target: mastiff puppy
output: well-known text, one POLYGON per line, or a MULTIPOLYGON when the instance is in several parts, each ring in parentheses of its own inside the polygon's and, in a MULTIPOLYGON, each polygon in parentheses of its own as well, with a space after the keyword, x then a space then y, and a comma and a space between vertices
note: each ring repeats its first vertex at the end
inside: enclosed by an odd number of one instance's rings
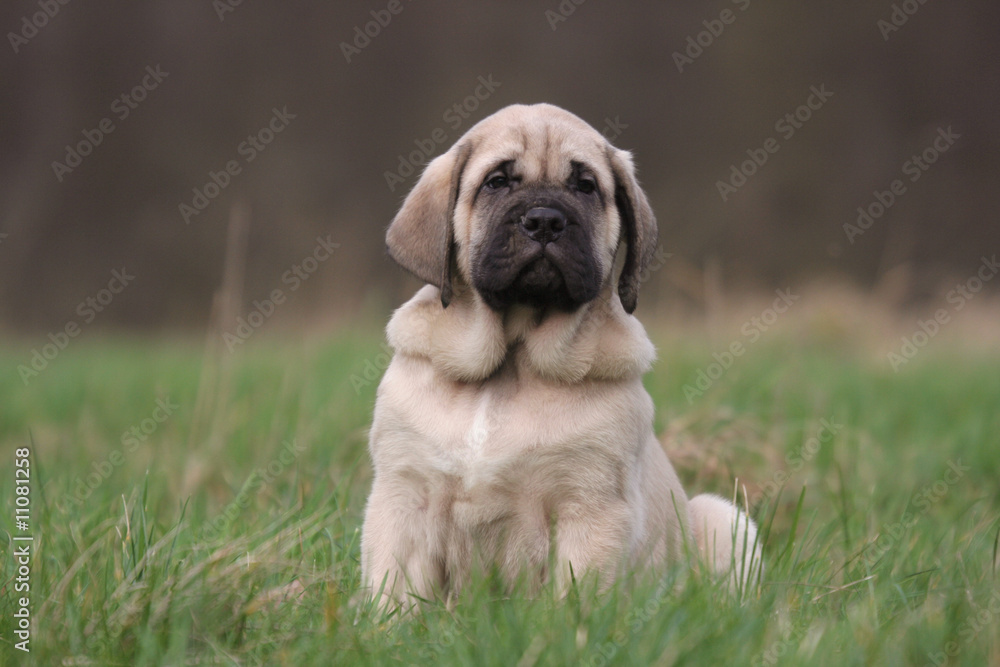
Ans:
POLYGON ((384 606, 455 592, 475 569, 493 569, 511 584, 523 576, 535 585, 550 580, 563 592, 574 578, 593 571, 604 585, 630 566, 680 561, 686 553, 700 553, 712 569, 737 583, 747 581, 759 558, 754 522, 723 498, 703 495, 689 500, 652 429, 654 407, 640 380, 656 355, 642 325, 632 316, 645 270, 654 254, 657 232, 653 211, 637 182, 630 153, 615 148, 583 120, 553 105, 508 106, 472 127, 449 151, 431 161, 387 231, 388 252, 397 263, 429 284, 393 314, 386 333, 395 353, 378 389, 370 442, 375 477, 365 513, 361 548, 363 587, 384 606))

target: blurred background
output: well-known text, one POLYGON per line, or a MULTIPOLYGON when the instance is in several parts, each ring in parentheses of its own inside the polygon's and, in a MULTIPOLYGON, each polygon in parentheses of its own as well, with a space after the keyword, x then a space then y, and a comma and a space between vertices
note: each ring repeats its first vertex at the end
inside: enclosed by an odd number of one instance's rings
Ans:
POLYGON ((384 256, 384 230, 427 158, 441 153, 477 121, 510 103, 549 101, 576 113, 632 152, 658 217, 668 264, 645 285, 639 316, 677 307, 703 308, 709 293, 765 292, 810 284, 839 284, 904 308, 943 297, 957 280, 965 283, 1000 246, 1000 113, 1000 5, 982 2, 824 2, 721 0, 710 3, 613 3, 605 0, 469 3, 373 0, 368 2, 268 4, 237 0, 106 3, 12 0, 0 9, 5 38, 0 70, 0 329, 38 341, 72 323, 100 329, 152 332, 199 331, 209 322, 213 295, 222 285, 231 212, 244 210, 247 228, 240 296, 244 316, 278 289, 285 298, 264 326, 351 326, 361 318, 383 319, 416 285, 384 256))

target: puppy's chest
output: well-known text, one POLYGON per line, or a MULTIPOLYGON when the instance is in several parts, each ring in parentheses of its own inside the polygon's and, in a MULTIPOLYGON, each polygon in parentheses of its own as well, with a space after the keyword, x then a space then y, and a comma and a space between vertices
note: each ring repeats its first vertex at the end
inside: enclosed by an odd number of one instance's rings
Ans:
POLYGON ((539 400, 533 404, 527 397, 512 397, 492 389, 484 389, 460 401, 428 405, 426 412, 412 416, 411 426, 429 472, 456 478, 467 488, 486 483, 516 484, 525 480, 541 466, 572 456, 570 445, 582 435, 576 425, 579 421, 556 413, 556 402, 539 400))
POLYGON ((609 459, 625 454, 620 424, 604 410, 594 408, 599 396, 582 401, 578 392, 559 387, 526 384, 498 378, 478 386, 468 386, 450 391, 435 391, 429 387, 421 394, 416 394, 397 417, 402 428, 389 465, 406 467, 434 486, 468 491, 485 488, 514 491, 528 485, 551 486, 557 484, 572 484, 582 469, 590 469, 597 458, 607 465, 609 459))

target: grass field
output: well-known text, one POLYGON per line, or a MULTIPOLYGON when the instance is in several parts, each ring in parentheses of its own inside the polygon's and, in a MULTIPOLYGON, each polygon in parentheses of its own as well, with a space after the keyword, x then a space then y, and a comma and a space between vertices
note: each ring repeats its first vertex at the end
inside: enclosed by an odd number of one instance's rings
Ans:
POLYGON ((1000 590, 997 549, 1000 526, 1000 354, 973 351, 956 342, 936 341, 896 374, 881 354, 823 336, 775 333, 747 350, 704 394, 689 401, 686 392, 718 349, 695 336, 657 338, 660 360, 645 381, 658 408, 656 427, 688 491, 731 494, 734 474, 745 481, 755 517, 764 526, 766 573, 759 588, 740 603, 721 586, 682 567, 622 582, 600 595, 585 580, 563 600, 547 590, 533 599, 506 595, 486 577, 463 592, 453 609, 431 602, 418 614, 389 621, 351 603, 359 582, 359 530, 371 473, 365 447, 382 352, 380 332, 297 344, 263 340, 216 359, 194 344, 95 338, 75 341, 25 386, 16 368, 30 359, 31 347, 9 347, 0 356, 0 592, 0 663, 49 665, 303 665, 307 664, 662 665, 1000 665, 1000 590), (15 454, 30 448, 30 512, 27 531, 15 527, 15 454), (19 542, 8 537, 31 535, 29 592, 16 592, 19 542), (30 654, 15 648, 20 597, 30 599, 30 654))

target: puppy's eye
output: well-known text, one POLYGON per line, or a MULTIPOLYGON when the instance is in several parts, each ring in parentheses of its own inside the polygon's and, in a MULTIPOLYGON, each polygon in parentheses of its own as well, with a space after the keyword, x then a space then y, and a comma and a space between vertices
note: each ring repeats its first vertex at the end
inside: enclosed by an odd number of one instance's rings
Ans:
POLYGON ((495 190, 501 189, 508 186, 510 181, 506 175, 498 174, 487 179, 485 186, 490 189, 495 190))
POLYGON ((596 183, 593 179, 587 178, 580 178, 576 185, 576 189, 583 194, 592 194, 597 189, 596 183))

